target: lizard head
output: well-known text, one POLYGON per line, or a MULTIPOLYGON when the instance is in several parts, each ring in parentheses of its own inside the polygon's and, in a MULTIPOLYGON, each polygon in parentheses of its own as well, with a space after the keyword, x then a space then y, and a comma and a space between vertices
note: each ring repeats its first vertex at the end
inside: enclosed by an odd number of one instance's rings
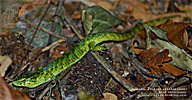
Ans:
POLYGON ((30 88, 34 88, 42 84, 43 84, 41 79, 38 77, 41 76, 37 73, 32 73, 24 75, 17 77, 17 78, 14 82, 13 80, 13 85, 18 86, 30 88))

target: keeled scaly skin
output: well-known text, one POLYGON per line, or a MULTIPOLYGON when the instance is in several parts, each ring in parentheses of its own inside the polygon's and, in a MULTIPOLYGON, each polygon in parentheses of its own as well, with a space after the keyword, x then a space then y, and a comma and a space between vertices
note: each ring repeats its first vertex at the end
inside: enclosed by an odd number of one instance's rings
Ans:
POLYGON ((94 47, 98 45, 97 44, 107 41, 123 41, 127 40, 131 38, 139 31, 143 29, 145 24, 153 25, 155 24, 163 21, 170 18, 177 17, 175 16, 169 16, 171 17, 166 17, 158 19, 141 24, 136 25, 135 27, 128 32, 126 33, 122 33, 106 32, 94 33, 89 35, 82 40, 81 40, 77 46, 67 53, 65 54, 61 57, 53 61, 47 65, 39 69, 37 72, 24 75, 18 77, 13 83, 15 86, 19 86, 31 88, 34 88, 49 81, 53 79, 56 79, 58 74, 65 70, 69 67, 77 62, 88 52, 94 47))

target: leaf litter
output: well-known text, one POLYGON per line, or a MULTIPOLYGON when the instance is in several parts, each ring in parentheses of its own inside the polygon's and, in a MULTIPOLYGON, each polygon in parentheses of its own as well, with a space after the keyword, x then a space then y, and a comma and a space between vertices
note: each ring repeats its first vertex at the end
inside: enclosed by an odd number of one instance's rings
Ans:
MULTIPOLYGON (((175 84, 182 79, 176 77, 181 77, 187 85, 180 84, 184 87, 188 89, 188 80, 183 77, 188 77, 192 67, 185 67, 190 65, 191 60, 189 52, 183 52, 182 48, 190 51, 188 36, 190 39, 190 35, 188 35, 187 29, 191 25, 181 22, 168 21, 158 27, 163 30, 167 31, 167 37, 170 42, 172 42, 171 46, 167 41, 159 40, 160 39, 152 41, 156 47, 148 50, 136 48, 133 49, 139 58, 139 54, 144 56, 141 59, 147 70, 151 71, 151 74, 155 74, 164 76, 168 76, 170 78, 160 78, 159 81, 169 81, 169 84, 175 84), (171 57, 168 55, 173 55, 171 54, 176 54, 171 57), (171 76, 167 75, 166 73, 173 75, 171 76), (169 46, 171 48, 164 48, 169 46), (172 78, 170 77, 175 77, 177 78, 172 78)), ((81 92, 79 91, 84 91, 89 94, 96 97, 97 99, 102 98, 102 94, 111 94, 114 98, 123 99, 130 99, 133 95, 131 94, 115 81, 109 77, 107 73, 98 62, 93 62, 96 60, 89 54, 87 54, 86 57, 76 64, 70 73, 68 73, 66 77, 69 83, 63 88, 66 92, 68 98, 70 94, 74 95, 81 92), (93 74, 89 73, 92 72, 93 74)), ((143 19, 143 21, 147 21, 150 19, 159 18, 165 16, 174 15, 178 14, 185 18, 185 12, 176 12, 163 14, 159 15, 148 12, 152 9, 149 5, 155 6, 152 4, 139 2, 139 1, 134 2, 133 0, 115 2, 112 0, 109 2, 100 0, 96 2, 91 0, 87 0, 83 1, 80 0, 73 1, 67 4, 71 6, 80 5, 82 6, 77 6, 69 13, 81 12, 79 8, 83 6, 80 2, 87 5, 91 3, 92 4, 106 4, 106 11, 103 9, 102 11, 99 7, 96 11, 100 12, 96 14, 97 17, 101 16, 101 22, 107 22, 106 19, 110 22, 107 18, 111 18, 114 20, 111 15, 106 18, 102 18, 109 11, 114 15, 121 19, 125 19, 131 21, 126 24, 135 24, 134 23, 133 19, 143 19), (128 8, 126 4, 132 5, 132 8, 128 8), (104 15, 100 14, 101 12, 105 14, 104 15), (126 16, 130 14, 132 16, 126 16), (125 2, 129 2, 127 4, 125 2), (118 8, 122 8, 121 10, 118 8)), ((107 52, 101 53, 101 54, 120 75, 127 73, 124 77, 125 78, 134 85, 139 88, 146 87, 150 84, 150 86, 162 86, 164 89, 170 86, 162 83, 163 82, 152 84, 148 81, 153 81, 157 79, 151 77, 147 77, 140 74, 137 69, 133 68, 129 61, 130 59, 126 58, 126 51, 122 51, 124 49, 128 50, 133 53, 130 49, 132 45, 132 41, 136 39, 136 38, 127 42, 116 43, 121 46, 114 46, 117 44, 111 43, 107 43, 107 47, 111 53, 107 52)), ((106 31, 108 28, 108 31, 118 31, 115 26, 116 26, 125 22, 119 20, 119 24, 114 24, 110 26, 101 23, 98 27, 95 21, 92 14, 92 18, 87 21, 90 24, 87 24, 88 30, 84 30, 89 34, 92 32, 106 31)), ((75 35, 72 35, 72 37, 67 37, 69 42, 62 44, 63 46, 54 47, 51 57, 54 58, 61 56, 60 52, 70 50, 80 41, 75 39, 75 35)), ((32 49, 30 51, 31 54, 25 58, 30 59, 31 55, 35 55, 34 49, 35 51, 39 47, 45 46, 46 42, 38 41, 46 38, 42 37, 47 33, 37 35, 37 45, 34 44, 32 49)), ((24 49, 19 50, 20 58, 23 59, 22 50, 25 50, 27 42, 23 42, 18 44, 15 46, 19 46, 23 43, 24 49)), ((170 96, 150 97, 149 98, 157 99, 158 98, 175 98, 174 96, 170 96)), ((62 25, 57 29, 67 30, 68 34, 70 30, 68 26, 61 27, 62 25)), ((80 17, 76 18, 78 19, 74 19, 77 24, 80 29, 81 27, 81 21, 77 21, 80 17)), ((134 97, 140 99, 142 98, 147 99, 144 97, 140 97, 138 92, 134 97)), ((37 9, 39 5, 34 4, 34 8, 31 10, 37 9)), ((128 25, 125 25, 123 30, 129 29, 128 25)), ((155 13, 160 11, 156 5, 155 13)), ((11 59, 16 57, 12 51, 11 59)), ((14 60, 14 65, 18 66, 18 62, 14 60)), ((37 59, 44 59, 43 54, 37 59)), ((14 35, 17 30, 13 30, 12 35, 14 35)), ((31 37, 28 38, 24 37, 25 41, 30 39, 31 37)), ((36 64, 35 66, 43 65, 45 64, 36 64)), ((26 12, 29 12, 30 10, 26 8, 26 12)), ((11 72, 7 71, 9 74, 5 75, 9 76, 11 72)), ((59 89, 55 87, 55 91, 58 91, 59 89)), ((164 11, 168 10, 169 5, 167 7, 164 11)), ((42 26, 48 29, 51 27, 42 26)), ((187 96, 182 97, 186 98, 189 96, 186 92, 187 96)), ((5 43, 1 39, 1 44, 5 43)), ((12 67, 14 72, 17 70, 12 67)), ((37 20, 40 18, 36 17, 34 18, 37 20)), ((3 52, 3 54, 8 54, 7 52, 3 52)), ((1 51, 2 51, 2 45, 0 47, 1 51)), ((190 14, 186 11, 189 17, 190 14)), ((46 22, 51 22, 51 19, 46 22)), ((145 35, 145 32, 140 34, 145 35)), ((172 88, 177 88, 172 85, 172 88)), ((158 2, 155 0, 154 4, 158 2)), ((86 22, 82 20, 83 24, 86 22)), ((87 99, 90 97, 86 95, 87 99)), ((20 33, 24 32, 19 30, 20 33)), ((90 12, 89 14, 86 16, 90 16, 90 12)), ((60 33, 58 30, 56 33, 60 33)), ((20 36, 24 36, 21 33, 20 36)), ((61 97, 58 94, 57 97, 61 97)), ((50 97, 54 99, 54 96, 50 97)), ((19 35, 17 33, 16 37, 19 35)), ((19 14, 23 15, 24 13, 19 14)), ((39 60, 40 62, 43 60, 39 60)))

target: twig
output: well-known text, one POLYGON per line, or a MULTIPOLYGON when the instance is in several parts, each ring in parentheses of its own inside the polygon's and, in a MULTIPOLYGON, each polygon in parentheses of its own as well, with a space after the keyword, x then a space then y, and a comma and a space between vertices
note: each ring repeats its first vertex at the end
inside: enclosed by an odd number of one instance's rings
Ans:
MULTIPOLYGON (((85 38, 79 33, 81 33, 77 27, 76 24, 73 23, 71 18, 67 16, 69 16, 69 15, 66 11, 66 16, 64 18, 67 23, 67 25, 68 23, 71 28, 72 30, 73 28, 73 30, 77 36, 81 39, 85 38)), ((64 7, 64 9, 65 9, 65 8, 64 7)))
MULTIPOLYGON (((51 35, 60 39, 62 39, 66 40, 66 38, 56 34, 56 33, 50 31, 40 26, 39 25, 38 29, 42 30, 42 31, 51 35)), ((29 21, 25 19, 21 18, 19 19, 31 25, 36 28, 37 28, 37 24, 36 26, 35 24, 30 22, 31 21, 29 21)))
POLYGON ((61 39, 59 40, 58 40, 55 42, 42 49, 41 52, 44 52, 48 50, 57 44, 58 44, 65 41, 66 40, 61 39))
MULTIPOLYGON (((49 90, 51 95, 52 88, 56 86, 56 80, 54 84, 55 85, 49 84, 46 89, 42 92, 38 99, 39 100, 41 100, 45 94, 46 94, 49 90)), ((48 99, 50 96, 49 94, 49 96, 48 99)))
MULTIPOLYGON (((61 9, 62 5, 63 7, 64 0, 60 0, 59 4, 56 9, 54 19, 54 21, 52 25, 51 31, 54 32, 58 23, 58 19, 59 13, 61 9)), ((52 41, 52 35, 50 35, 48 40, 48 44, 46 45, 50 45, 52 41)))
POLYGON ((31 60, 26 64, 22 67, 21 71, 25 69, 30 63, 31 65, 31 61, 32 62, 42 53, 48 50, 57 44, 61 43, 62 42, 66 40, 61 39, 57 41, 42 49, 38 51, 36 55, 32 57, 32 60, 31 60))
MULTIPOLYGON (((54 15, 54 21, 51 28, 51 32, 55 32, 56 27, 59 21, 58 17, 59 15, 59 13, 64 2, 64 0, 60 0, 58 5, 55 11, 55 15, 54 13, 55 17, 54 15)), ((49 35, 49 37, 47 45, 50 45, 52 42, 52 37, 53 39, 52 35, 49 35)), ((49 53, 51 52, 47 51, 45 55, 46 59, 45 57, 45 61, 47 61, 49 60, 49 53)), ((48 62, 45 63, 47 64, 48 62)))
POLYGON ((51 96, 52 90, 56 85, 56 80, 54 84, 55 85, 52 85, 50 89, 48 98, 45 100, 49 100, 49 99, 51 96))
POLYGON ((47 12, 50 7, 51 3, 49 3, 48 8, 47 6, 46 10, 41 18, 39 23, 38 24, 32 37, 29 43, 29 46, 26 51, 21 61, 21 66, 23 63, 23 61, 27 54, 29 49, 31 48, 31 44, 37 32, 38 28, 40 25, 47 12))
MULTIPOLYGON (((61 93, 61 96, 63 100, 65 100, 66 97, 63 90, 63 86, 61 82, 60 79, 58 79, 59 89, 61 93)), ((66 83, 68 83, 66 82, 66 83)), ((66 80, 65 80, 66 81, 66 80)))

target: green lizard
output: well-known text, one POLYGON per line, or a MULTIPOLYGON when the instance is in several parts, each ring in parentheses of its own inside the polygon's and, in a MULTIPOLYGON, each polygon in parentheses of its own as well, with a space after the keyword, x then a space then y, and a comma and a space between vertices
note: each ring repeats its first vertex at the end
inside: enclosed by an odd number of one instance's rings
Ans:
POLYGON ((171 17, 166 17, 158 19, 153 20, 142 24, 143 23, 138 24, 132 29, 129 32, 125 33, 106 32, 104 32, 94 33, 89 35, 79 42, 77 46, 72 49, 72 50, 65 54, 61 57, 55 60, 43 67, 40 67, 40 68, 37 72, 23 75, 18 77, 13 83, 16 86, 20 86, 30 88, 34 88, 49 81, 53 79, 56 79, 58 75, 59 74, 66 69, 77 62, 87 53, 91 50, 93 51, 97 51, 97 50, 101 51, 105 49, 105 48, 99 45, 101 43, 107 41, 123 41, 127 40, 131 38, 139 31, 143 29, 145 24, 152 25, 163 21, 170 18, 177 17, 175 16, 169 16, 171 17))

